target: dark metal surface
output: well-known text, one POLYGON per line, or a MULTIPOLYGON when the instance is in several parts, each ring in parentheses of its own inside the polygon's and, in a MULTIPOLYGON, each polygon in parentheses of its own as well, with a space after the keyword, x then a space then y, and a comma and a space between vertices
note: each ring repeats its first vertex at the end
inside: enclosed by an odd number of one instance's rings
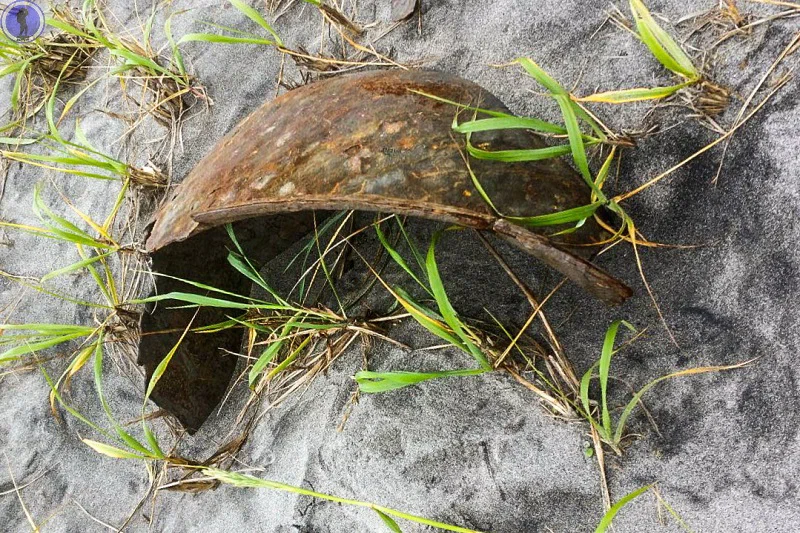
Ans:
MULTIPOLYGON (((462 156, 464 141, 451 130, 456 108, 410 91, 418 90, 452 100, 505 111, 501 102, 475 84, 443 73, 416 71, 379 71, 335 78, 298 88, 260 107, 232 131, 195 168, 158 212, 147 244, 156 271, 203 281, 226 290, 248 291, 248 284, 234 274, 225 261, 224 235, 218 227, 228 222, 238 222, 248 253, 263 261, 275 255, 308 232, 311 210, 358 210, 395 213, 427 218, 494 232, 552 267, 608 303, 619 303, 630 295, 630 289, 573 252, 587 255, 592 248, 569 248, 574 244, 598 242, 606 236, 591 219, 580 231, 567 235, 558 243, 496 217, 474 187, 462 156)), ((222 356, 219 348, 237 351, 240 341, 228 332, 223 335, 193 335, 191 341, 183 345, 153 393, 154 401, 177 416, 189 429, 196 429, 222 397, 236 362, 229 356, 222 356)), ((472 162, 473 170, 499 210, 509 216, 528 216, 550 213, 586 204, 590 194, 585 184, 564 161, 552 160, 523 163, 472 162)), ((157 336, 156 331, 184 328, 194 312, 161 310, 142 319, 143 337, 139 358, 149 374, 174 344, 181 331, 157 336)), ((540 138, 518 129, 474 134, 472 143, 494 149, 534 148, 546 145, 540 138)), ((205 309, 196 319, 197 324, 225 319, 223 313, 205 309)), ((160 293, 172 290, 175 283, 162 279, 157 285, 160 293)))

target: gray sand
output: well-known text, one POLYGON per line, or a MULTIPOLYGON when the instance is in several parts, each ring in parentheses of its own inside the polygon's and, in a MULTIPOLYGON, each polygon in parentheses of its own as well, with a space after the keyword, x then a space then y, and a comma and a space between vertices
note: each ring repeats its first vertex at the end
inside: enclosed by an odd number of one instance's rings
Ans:
MULTIPOLYGON (((671 345, 638 277, 630 247, 617 246, 599 262, 636 288, 636 296, 619 309, 605 308, 568 285, 549 306, 549 316, 579 373, 597 359, 605 329, 615 318, 624 318, 649 332, 613 362, 616 391, 639 387, 655 377, 683 368, 761 358, 747 369, 662 383, 645 401, 659 432, 638 411, 629 429, 640 436, 620 459, 607 454, 609 485, 614 500, 652 481, 695 532, 786 532, 800 530, 797 484, 800 456, 797 372, 800 214, 797 83, 793 80, 733 138, 718 186, 711 185, 722 151, 715 148, 626 205, 647 237, 658 242, 703 245, 692 249, 643 250, 647 275, 681 348, 671 345)), ((355 345, 309 388, 264 417, 239 456, 242 467, 262 468, 264 477, 329 493, 366 500, 470 528, 496 532, 592 532, 603 512, 597 464, 583 455, 589 439, 585 425, 554 420, 538 407, 534 395, 503 374, 433 382, 383 395, 362 397, 341 433, 337 431, 354 384, 350 378, 362 361, 361 347, 355 345)), ((391 32, 377 44, 400 61, 423 60, 422 66, 454 73, 485 86, 516 112, 557 119, 557 111, 518 70, 490 67, 527 54, 568 86, 578 79, 584 92, 669 82, 667 74, 631 35, 607 24, 589 41, 604 19, 608 2, 480 0, 438 2, 424 1, 421 34, 414 21, 391 32)), ((121 526, 147 492, 150 482, 143 464, 101 457, 78 441, 92 433, 66 414, 61 423, 50 414, 47 385, 38 371, 0 376, 0 532, 31 529, 10 481, 12 472, 27 510, 44 531, 82 532, 107 530, 78 508, 115 527, 121 526)), ((371 511, 265 490, 222 489, 197 495, 164 492, 134 515, 127 531, 199 531, 328 532, 385 531, 385 527, 371 511)), ((207 87, 215 105, 186 122, 172 173, 177 183, 241 118, 275 94, 280 55, 264 47, 191 44, 184 47, 192 69, 207 87)), ((657 123, 665 130, 626 152, 614 190, 626 191, 695 152, 717 136, 673 107, 645 118, 649 105, 596 108, 614 129, 640 130, 657 123)), ((527 318, 527 306, 473 236, 449 236, 438 254, 455 307, 468 316, 484 317, 483 306, 517 326, 527 318)), ((745 97, 797 30, 797 19, 784 19, 722 44, 713 63, 715 79, 745 97)), ((0 217, 17 223, 38 223, 30 208, 34 183, 52 177, 77 207, 102 218, 111 205, 119 185, 45 173, 15 164, 9 169, 0 217)), ((96 110, 129 111, 113 83, 100 84, 86 94, 74 111, 96 146, 142 164, 148 159, 149 141, 165 134, 156 124, 145 124, 127 145, 115 142, 125 126, 96 110)), ((73 248, 0 228, 0 269, 19 275, 39 276, 77 260, 73 248)), ((92 312, 34 293, 0 278, 0 308, 17 302, 9 322, 92 323, 92 312)), ((471 362, 455 350, 407 352, 378 342, 371 353, 372 369, 460 368, 471 362)), ((175 35, 200 30, 198 19, 251 29, 254 25, 223 1, 175 2, 171 9, 195 8, 174 20, 175 35)), ((241 386, 218 416, 181 444, 181 452, 200 459, 215 449, 246 396, 241 386)), ((288 45, 317 49, 321 26, 318 14, 298 1, 276 24, 288 45)), ((108 361, 105 391, 121 420, 134 419, 141 406, 141 385, 108 361)), ((617 532, 681 531, 674 522, 662 523, 650 494, 628 506, 615 522, 617 532)), ((103 420, 89 372, 83 371, 72 383, 70 399, 91 419, 103 420)), ((536 289, 549 290, 559 277, 504 247, 511 262, 536 289)), ((648 1, 652 10, 671 20, 714 6, 716 1, 648 1)), ((417 349, 438 343, 414 323, 392 326, 390 334, 417 349)), ((358 21, 388 25, 390 1, 358 1, 358 21)), ((85 299, 98 297, 89 276, 67 276, 55 285, 85 299)), ((109 2, 121 25, 136 29, 138 22, 128 2, 109 2)), ((57 211, 66 210, 51 185, 44 196, 57 211)), ((778 10, 742 2, 741 10, 764 14, 778 10)), ((737 100, 719 122, 730 125, 741 102, 737 100)), ((287 79, 299 81, 298 71, 287 62, 287 79)), ((402 522, 403 531, 427 530, 402 522)), ((796 53, 782 67, 798 66, 796 53)), ((2 80, 4 103, 11 80, 2 80)))

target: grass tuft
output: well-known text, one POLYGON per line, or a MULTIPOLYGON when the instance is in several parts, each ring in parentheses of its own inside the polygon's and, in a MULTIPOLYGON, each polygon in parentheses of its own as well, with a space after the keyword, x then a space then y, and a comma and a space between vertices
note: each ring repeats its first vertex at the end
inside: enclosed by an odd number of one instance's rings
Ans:
POLYGON ((752 363, 754 359, 731 365, 721 366, 708 366, 691 368, 671 373, 652 380, 636 392, 626 405, 615 423, 612 419, 611 411, 608 405, 609 378, 612 359, 619 349, 615 350, 615 342, 620 326, 624 326, 632 332, 637 331, 628 321, 616 320, 611 324, 606 332, 600 358, 582 377, 580 385, 580 413, 595 429, 603 442, 610 446, 616 453, 621 454, 620 446, 626 435, 625 430, 628 419, 636 407, 642 403, 642 397, 656 385, 669 379, 713 372, 718 372, 742 368, 752 363), (600 401, 591 401, 589 395, 590 382, 595 376, 595 371, 599 379, 600 389, 600 401), (599 410, 592 407, 599 405, 599 410))
MULTIPOLYGON (((29 43, 21 43, 11 40, 5 34, 0 35, 0 57, 3 61, 3 67, 0 71, 0 78, 11 75, 15 76, 11 97, 11 103, 14 114, 12 125, 23 126, 27 120, 41 110, 45 104, 57 90, 59 82, 64 86, 75 86, 86 78, 92 57, 99 46, 86 36, 62 30, 39 38, 29 43)), ((76 16, 69 7, 55 6, 52 10, 53 16, 48 21, 48 25, 58 28, 78 24, 76 16)))

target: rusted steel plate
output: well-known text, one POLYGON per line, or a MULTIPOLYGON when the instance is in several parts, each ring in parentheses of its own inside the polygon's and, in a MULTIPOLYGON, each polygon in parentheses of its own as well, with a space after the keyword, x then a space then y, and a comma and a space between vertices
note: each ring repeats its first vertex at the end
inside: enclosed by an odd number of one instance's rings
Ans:
POLYGON ((414 12, 418 4, 418 0, 391 0, 391 16, 393 21, 398 21, 403 20, 411 16, 414 12))
MULTIPOLYGON (((590 248, 570 248, 576 244, 597 242, 606 236, 592 220, 558 243, 496 217, 475 189, 463 160, 464 140, 450 129, 457 109, 411 91, 417 90, 452 100, 506 112, 501 102, 474 83, 442 73, 419 71, 379 71, 335 78, 298 88, 262 106, 243 121, 200 162, 158 212, 147 243, 156 271, 197 279, 198 274, 219 288, 247 290, 245 281, 235 279, 225 264, 222 232, 211 230, 231 221, 240 223, 248 252, 263 260, 275 255, 309 230, 309 210, 359 210, 396 213, 427 218, 494 232, 559 271, 597 297, 618 304, 631 294, 626 286, 582 258, 590 248)), ((509 216, 529 216, 555 212, 586 204, 590 191, 570 167, 559 159, 522 163, 472 162, 473 170, 499 210, 509 216)), ((215 380, 213 398, 223 394, 235 362, 222 364, 217 347, 237 350, 237 342, 205 335, 203 347, 195 345, 181 351, 185 367, 170 363, 177 379, 162 378, 152 397, 190 427, 198 426, 214 406, 211 396, 202 405, 189 399, 191 388, 207 379, 215 380), (194 367, 201 358, 211 370, 203 372, 194 367), (199 359, 191 353, 207 350, 199 359)), ((179 335, 150 335, 152 331, 184 327, 193 313, 159 311, 144 318, 140 361, 150 373, 179 335)), ((499 149, 520 149, 546 146, 542 139, 520 129, 473 134, 473 144, 499 149)), ((159 293, 170 289, 174 282, 159 280, 159 293)))

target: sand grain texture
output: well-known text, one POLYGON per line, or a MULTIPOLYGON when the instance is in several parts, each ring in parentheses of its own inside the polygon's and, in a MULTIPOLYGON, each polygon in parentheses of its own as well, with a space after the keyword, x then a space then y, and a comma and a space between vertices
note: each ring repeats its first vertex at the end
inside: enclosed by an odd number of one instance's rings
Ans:
MULTIPOLYGON (((616 390, 642 386, 652 378, 681 368, 762 358, 754 366, 738 371, 662 383, 645 401, 661 433, 657 434, 639 411, 629 429, 642 435, 620 460, 609 456, 609 484, 614 499, 656 480, 663 495, 697 532, 790 532, 800 528, 797 481, 800 476, 797 348, 800 343, 800 280, 798 167, 800 108, 794 79, 733 138, 718 186, 711 185, 721 152, 714 149, 626 205, 647 237, 658 242, 704 245, 700 248, 644 250, 643 258, 650 281, 681 348, 671 345, 639 281, 630 247, 617 246, 599 263, 631 284, 638 294, 619 309, 600 307, 574 287, 565 287, 551 305, 550 317, 579 373, 598 357, 606 326, 621 317, 650 332, 613 362, 616 390)), ((591 532, 603 513, 595 460, 585 458, 586 427, 546 417, 533 395, 502 374, 433 382, 384 395, 363 397, 341 433, 337 431, 362 355, 357 344, 307 391, 264 417, 239 457, 243 464, 265 468, 264 477, 380 504, 467 527, 494 532, 591 532)), ((485 86, 516 112, 557 120, 557 108, 530 92, 541 90, 516 70, 489 67, 527 54, 568 86, 580 79, 581 92, 670 82, 667 74, 632 36, 608 24, 589 40, 605 17, 606 1, 422 0, 422 30, 414 18, 379 41, 382 50, 392 49, 398 61, 424 60, 423 66, 453 73, 485 86)), ((66 414, 61 424, 50 415, 46 382, 36 371, 0 376, 0 447, 18 484, 32 483, 19 493, 34 518, 48 532, 105 531, 73 502, 106 523, 119 527, 146 493, 149 482, 143 465, 99 456, 78 441, 91 433, 66 414)), ((239 531, 332 533, 385 531, 385 527, 372 512, 264 490, 222 489, 197 495, 164 493, 137 513, 125 531, 239 531)), ((266 47, 186 44, 190 67, 207 87, 216 105, 186 122, 172 175, 177 182, 242 118, 275 94, 280 56, 266 47)), ((455 307, 468 316, 482 316, 482 306, 519 325, 528 316, 525 303, 472 235, 448 236, 437 255, 455 307)), ((732 38, 717 51, 715 79, 745 97, 798 29, 797 18, 757 27, 749 38, 732 38)), ((33 184, 51 177, 76 206, 101 218, 111 207, 119 184, 58 176, 12 163, 0 209, 3 220, 36 224, 31 208, 33 184)), ((716 137, 693 120, 687 120, 625 153, 615 191, 627 190, 687 157, 716 137)), ((95 145, 145 164, 149 149, 145 141, 165 134, 156 124, 145 124, 128 144, 115 142, 125 127, 96 110, 122 106, 115 83, 100 84, 84 96, 74 110, 95 145)), ((0 268, 13 274, 39 276, 77 260, 73 248, 0 228, 12 245, 0 245, 0 268)), ((27 291, 0 278, 0 308, 21 298, 9 321, 92 323, 92 312, 27 291)), ((378 343, 371 357, 372 369, 458 369, 472 362, 453 350, 407 352, 378 343)), ((173 21, 174 34, 200 30, 199 20, 252 28, 246 18, 222 1, 173 2, 173 9, 195 8, 173 21)), ((321 25, 318 14, 298 1, 275 25, 288 44, 316 51, 321 25)), ((141 407, 141 383, 131 383, 107 361, 105 392, 121 420, 133 420, 141 407)), ((617 533, 681 530, 674 524, 660 525, 653 498, 647 495, 624 510, 615 522, 617 533)), ((221 413, 180 446, 187 455, 201 457, 213 449, 244 395, 241 389, 221 413)), ((2 457, 0 469, 0 532, 30 531, 2 457)), ((91 419, 104 420, 88 371, 73 380, 70 399, 91 419)), ((641 129, 647 104, 596 109, 615 128, 641 129)), ((551 287, 559 278, 504 246, 510 261, 535 288, 551 287)), ((716 1, 648 1, 653 11, 673 20, 715 5, 716 1)), ((390 1, 359 1, 357 21, 390 23, 390 1)), ((392 327, 391 335, 417 348, 437 343, 413 323, 392 327)), ((89 276, 66 276, 56 286, 82 297, 96 297, 89 276)), ((139 25, 130 3, 114 0, 109 7, 127 28, 139 25)), ((650 118, 666 127, 680 121, 685 111, 671 108, 650 118)), ((769 7, 740 2, 742 10, 771 14, 769 7)), ((52 186, 47 188, 48 203, 63 212, 52 186)), ((740 105, 737 100, 720 122, 729 124, 740 105)), ((797 68, 799 53, 783 65, 797 68)), ((6 78, 0 88, 7 95, 11 85, 6 78)), ((403 531, 426 531, 403 523, 403 531)))

